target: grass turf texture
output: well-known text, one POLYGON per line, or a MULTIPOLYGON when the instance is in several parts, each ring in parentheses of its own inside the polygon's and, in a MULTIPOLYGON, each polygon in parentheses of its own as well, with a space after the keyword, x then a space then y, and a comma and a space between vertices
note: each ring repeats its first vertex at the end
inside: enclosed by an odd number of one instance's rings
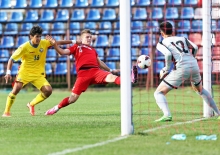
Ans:
MULTIPOLYGON (((61 110, 53 116, 44 116, 44 112, 58 103, 62 99, 70 94, 70 92, 64 91, 54 91, 50 98, 36 106, 36 116, 31 117, 25 104, 36 96, 38 92, 22 92, 18 95, 14 104, 11 110, 12 118, 0 118, 0 124, 1 128, 0 137, 0 154, 9 155, 47 155, 47 154, 80 147, 105 141, 120 136, 120 90, 116 88, 115 90, 110 89, 106 90, 102 89, 91 89, 84 93, 75 104, 61 110)), ((183 124, 176 126, 169 126, 165 128, 143 134, 138 134, 145 130, 191 120, 202 117, 202 103, 200 97, 194 93, 190 88, 186 88, 170 92, 167 96, 173 116, 174 121, 166 123, 155 123, 154 120, 162 116, 161 112, 157 106, 153 97, 153 93, 154 89, 148 91, 137 89, 133 90, 133 117, 135 133, 127 138, 122 140, 104 145, 70 153, 68 154, 81 155, 147 155, 183 155, 187 154, 200 155, 208 155, 206 154, 218 155, 220 151, 220 141, 199 141, 195 140, 195 136, 202 134, 217 134, 219 137, 220 127, 220 121, 215 118, 189 124, 183 124), (177 141, 171 140, 171 136, 177 133, 185 133, 187 137, 186 141, 177 141), (184 97, 188 92, 193 97, 184 97)), ((7 93, 0 92, 1 101, 0 108, 3 113, 7 93)), ((215 91, 219 91, 217 86, 215 91)))

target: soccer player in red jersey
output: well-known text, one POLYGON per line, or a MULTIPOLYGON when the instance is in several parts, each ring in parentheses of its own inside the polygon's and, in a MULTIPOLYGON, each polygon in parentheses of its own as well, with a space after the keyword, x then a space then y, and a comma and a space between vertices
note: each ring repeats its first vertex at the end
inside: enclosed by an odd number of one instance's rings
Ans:
MULTIPOLYGON (((76 40, 78 41, 73 40, 74 45, 71 47, 67 49, 62 49, 57 45, 56 40, 54 40, 51 36, 47 36, 46 39, 49 40, 54 47, 57 52, 61 55, 73 55, 75 58, 75 62, 77 74, 77 78, 73 88, 72 87, 72 92, 70 96, 63 99, 59 104, 48 110, 45 114, 46 115, 52 115, 56 113, 60 109, 67 106, 72 103, 76 102, 82 92, 86 91, 87 88, 92 84, 113 83, 113 82, 118 85, 120 85, 120 77, 116 76, 111 73, 116 73, 120 71, 118 70, 113 70, 108 67, 104 62, 99 59, 95 49, 94 48, 90 46, 92 41, 92 35, 89 29, 86 29, 81 32, 81 40, 76 40)), ((132 81, 136 82, 137 75, 137 71, 133 72, 134 76, 132 76, 132 81)))

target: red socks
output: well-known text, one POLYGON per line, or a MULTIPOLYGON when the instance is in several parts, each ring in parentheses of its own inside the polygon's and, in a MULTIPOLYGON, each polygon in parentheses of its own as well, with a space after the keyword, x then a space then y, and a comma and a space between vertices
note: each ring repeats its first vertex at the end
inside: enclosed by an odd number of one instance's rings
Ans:
POLYGON ((120 85, 120 77, 117 77, 114 82, 115 84, 120 85))
POLYGON ((67 106, 71 103, 68 102, 69 98, 70 97, 67 97, 63 99, 58 105, 58 107, 59 109, 67 106))

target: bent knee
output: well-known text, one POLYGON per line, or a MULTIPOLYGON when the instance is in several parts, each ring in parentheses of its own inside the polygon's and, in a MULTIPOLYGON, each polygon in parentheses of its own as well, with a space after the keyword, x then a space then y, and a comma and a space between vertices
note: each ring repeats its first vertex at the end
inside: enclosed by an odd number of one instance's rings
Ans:
POLYGON ((108 74, 105 79, 106 82, 114 82, 115 80, 118 76, 112 74, 108 74))

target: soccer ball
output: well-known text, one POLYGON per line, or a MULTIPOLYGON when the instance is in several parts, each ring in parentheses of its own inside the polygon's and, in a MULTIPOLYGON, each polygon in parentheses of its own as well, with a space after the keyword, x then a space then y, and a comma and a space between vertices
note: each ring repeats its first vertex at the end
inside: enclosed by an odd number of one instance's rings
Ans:
POLYGON ((137 60, 137 64, 139 68, 144 69, 148 68, 151 64, 151 60, 149 56, 147 55, 140 55, 137 60))

